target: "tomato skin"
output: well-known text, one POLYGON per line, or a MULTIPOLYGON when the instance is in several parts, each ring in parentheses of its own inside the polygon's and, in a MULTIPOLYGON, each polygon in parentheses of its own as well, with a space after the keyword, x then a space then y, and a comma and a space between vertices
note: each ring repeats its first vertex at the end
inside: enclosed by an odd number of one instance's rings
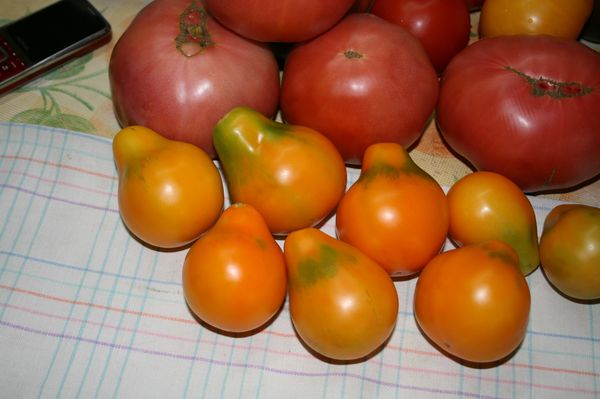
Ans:
POLYGON ((119 39, 112 52, 109 65, 109 77, 112 96, 116 116, 121 126, 142 125, 150 128, 171 139, 189 142, 199 146, 211 157, 215 156, 212 140, 212 130, 216 122, 232 108, 239 105, 251 106, 266 115, 275 115, 278 106, 279 88, 279 69, 274 55, 267 47, 238 36, 222 26, 209 16, 206 21, 206 28, 212 42, 201 51, 192 43, 185 44, 192 55, 187 56, 176 47, 176 39, 180 32, 180 15, 192 4, 192 0, 157 0, 152 2, 138 14, 119 39))
POLYGON ((432 113, 437 98, 438 86, 436 73, 418 40, 403 28, 371 14, 355 13, 348 15, 333 28, 315 39, 294 48, 289 54, 284 67, 280 106, 283 119, 289 123, 311 127, 325 135, 334 143, 347 163, 359 165, 367 147, 377 142, 397 142, 406 148, 413 144, 421 134, 432 113))
POLYGON ((225 177, 232 201, 252 204, 263 216, 273 234, 286 234, 291 231, 315 225, 321 221, 332 212, 345 192, 347 175, 343 160, 335 147, 325 136, 314 130, 306 127, 280 123, 269 119, 254 110, 244 107, 237 107, 229 112, 215 127, 214 142, 225 177))
POLYGON ((414 311, 418 324, 427 336, 441 349, 461 359, 477 363, 489 363, 504 359, 516 350, 525 336, 529 315, 531 298, 528 285, 518 266, 518 256, 510 246, 500 241, 493 240, 447 251, 437 256, 425 266, 417 281, 414 299, 414 311))
POLYGON ((540 240, 540 253, 542 268, 547 278, 556 289, 569 297, 581 300, 595 300, 600 299, 600 208, 577 204, 565 204, 554 207, 546 218, 540 240))
POLYGON ((480 37, 493 37, 503 35, 534 34, 543 34, 557 36, 572 39, 577 39, 581 32, 585 23, 591 14, 594 2, 593 0, 573 0, 569 1, 557 0, 489 0, 483 4, 480 15, 480 37))
POLYGON ((243 36, 251 39, 266 42, 301 42, 312 38, 322 33, 337 23, 352 6, 354 0, 332 0, 322 1, 314 0, 310 1, 302 0, 263 0, 259 1, 245 0, 205 0, 206 7, 223 25, 243 36))
POLYGON ((516 35, 478 40, 455 57, 447 67, 441 80, 439 99, 436 112, 437 124, 444 139, 452 149, 467 160, 478 170, 486 170, 503 174, 528 193, 567 189, 585 182, 600 173, 600 112, 600 54, 573 40, 541 35, 520 36, 516 35))
POLYGON ((239 333, 253 332, 270 321, 280 308, 285 300, 287 280, 285 262, 281 248, 272 237, 261 215, 251 205, 241 204, 233 204, 224 211, 215 226, 193 244, 185 259, 182 272, 184 295, 190 308, 200 319, 214 327, 226 332, 239 333))
POLYGON ((449 210, 449 237, 458 245, 467 245, 495 239, 503 241, 513 247, 519 256, 520 267, 524 275, 531 273, 539 264, 539 257, 537 227, 535 212, 530 202, 517 185, 504 176, 491 172, 479 171, 466 175, 451 186, 447 194, 449 210))
POLYGON ((459 52, 467 46, 470 38, 470 17, 468 7, 464 0, 376 0, 371 12, 389 21, 404 27, 419 39, 437 72, 441 73, 452 58, 459 52))
POLYGON ((339 239, 356 247, 372 258, 393 276, 401 276, 413 274, 421 270, 427 262, 440 252, 445 242, 448 231, 448 205, 444 191, 434 179, 414 163, 407 152, 397 143, 378 143, 367 148, 362 164, 361 176, 348 190, 338 205, 336 216, 336 231, 339 239))
POLYGON ((191 144, 167 139, 150 129, 140 126, 130 126, 117 133, 113 140, 113 152, 119 178, 118 200, 120 213, 124 223, 133 234, 146 243, 159 248, 177 248, 189 244, 214 224, 222 210, 224 202, 223 184, 218 170, 208 155, 197 147, 191 144))
POLYGON ((394 284, 388 274, 377 264, 359 250, 314 228, 308 228, 289 233, 284 243, 284 251, 289 279, 289 304, 292 321, 299 336, 312 350, 325 357, 337 360, 355 360, 365 358, 382 346, 391 334, 395 326, 398 310, 398 299, 394 284))

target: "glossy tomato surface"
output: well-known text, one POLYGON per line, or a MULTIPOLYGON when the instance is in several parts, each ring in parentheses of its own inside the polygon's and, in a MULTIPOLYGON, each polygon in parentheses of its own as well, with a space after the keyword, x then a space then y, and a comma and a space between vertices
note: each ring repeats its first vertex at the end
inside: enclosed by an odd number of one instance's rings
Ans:
POLYGON ((527 275, 537 268, 539 261, 537 226, 535 212, 529 200, 515 183, 500 174, 490 172, 480 171, 466 175, 451 186, 447 194, 450 224, 449 229, 449 236, 457 245, 467 245, 495 239, 500 240, 512 246, 519 256, 519 261, 523 274, 527 275))
POLYGON ((280 308, 285 300, 287 280, 285 262, 281 248, 273 238, 260 214, 251 206, 243 204, 234 204, 225 210, 214 227, 193 244, 185 259, 183 269, 183 289, 186 300, 190 308, 201 320, 218 329, 233 333, 241 333, 254 332, 270 321, 280 308))
POLYGON ((314 352, 329 359, 353 361, 363 359, 372 355, 385 344, 394 329, 398 312, 398 298, 394 283, 384 269, 359 250, 314 228, 306 228, 291 233, 285 240, 284 251, 289 279, 289 297, 290 313, 293 324, 299 336, 314 352))
POLYGON ((317 130, 331 139, 347 163, 360 164, 364 152, 368 146, 377 142, 395 142, 407 147, 414 143, 420 136, 431 115, 437 98, 438 86, 436 73, 418 40, 403 28, 371 14, 354 13, 349 15, 333 28, 317 38, 294 48, 289 54, 284 69, 280 104, 283 118, 289 123, 307 126, 317 130))
POLYGON ((252 204, 263 216, 272 233, 283 235, 295 230, 316 225, 332 213, 345 191, 347 177, 344 162, 334 145, 325 136, 314 130, 303 126, 284 124, 267 118, 254 110, 244 107, 236 107, 217 123, 214 133, 214 141, 232 201, 252 204))
POLYGON ((493 37, 503 35, 528 34, 544 34, 574 39, 578 38, 584 25, 592 12, 594 0, 486 0, 481 10, 479 28, 481 37, 493 37))
POLYGON ((393 276, 404 276, 416 273, 430 260, 442 250, 448 231, 448 207, 446 195, 438 183, 415 163, 400 145, 393 143, 377 143, 369 147, 365 153, 360 177, 348 190, 338 205, 336 215, 336 230, 338 238, 360 249, 388 271, 393 276))
POLYGON ((118 197, 120 214, 126 226, 136 237, 150 245, 161 248, 177 248, 191 243, 215 223, 222 210, 224 202, 224 195, 221 177, 215 165, 205 152, 191 144, 167 139, 146 127, 138 126, 130 126, 117 133, 113 140, 113 151, 119 179, 118 197))
POLYGON ((222 24, 241 35, 250 39, 266 42, 298 42, 310 39, 326 31, 341 19, 353 4, 353 0, 234 0, 205 0, 206 7, 222 24))
POLYGON ((540 255, 543 269, 547 278, 559 291, 572 298, 584 300, 600 300, 600 208, 577 204, 564 204, 553 208, 546 218, 540 242, 540 255))
POLYGON ((600 54, 573 40, 540 35, 517 35, 483 39, 475 42, 456 56, 448 66, 441 80, 440 95, 436 114, 438 126, 447 143, 477 169, 497 172, 509 178, 525 191, 532 192, 566 189, 585 182, 600 173, 600 86, 600 54))
POLYGON ((510 246, 500 241, 488 241, 483 243, 466 246, 445 252, 437 256, 425 266, 417 281, 414 299, 414 312, 419 325, 427 336, 443 351, 464 360, 476 363, 490 363, 505 359, 516 350, 524 338, 528 323, 531 299, 528 285, 519 268, 517 254, 510 246))
POLYGON ((452 58, 468 44, 470 36, 470 16, 468 7, 464 0, 376 0, 373 5, 371 12, 389 21, 404 27, 419 39, 437 72, 441 73, 452 58))
POLYGON ((110 84, 116 116, 121 126, 142 125, 150 128, 169 138, 193 143, 213 157, 212 130, 216 122, 232 108, 239 105, 251 106, 267 115, 274 115, 278 106, 279 84, 279 70, 274 55, 268 48, 236 35, 205 14, 199 3, 188 0, 157 0, 145 7, 135 18, 119 39, 112 52, 109 67, 110 84), (193 30, 204 24, 206 29, 200 34, 196 33, 198 40, 190 39, 193 30), (182 15, 184 24, 179 25, 182 15))

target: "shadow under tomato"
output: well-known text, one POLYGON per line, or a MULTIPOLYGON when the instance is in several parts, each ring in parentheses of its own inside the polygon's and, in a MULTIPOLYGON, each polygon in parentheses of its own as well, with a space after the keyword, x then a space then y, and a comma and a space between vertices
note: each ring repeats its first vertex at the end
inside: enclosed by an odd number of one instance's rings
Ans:
POLYGON ((186 306, 190 314, 196 321, 200 325, 210 331, 217 334, 233 338, 243 338, 252 336, 263 331, 267 328, 278 318, 284 307, 286 301, 284 301, 275 314, 264 323, 256 328, 247 331, 239 332, 233 332, 225 330, 220 329, 206 322, 196 315, 189 306, 186 301, 186 306))
POLYGON ((379 346, 371 352, 365 356, 354 359, 343 360, 331 358, 324 355, 318 352, 309 346, 300 336, 290 317, 290 322, 292 326, 294 333, 296 337, 300 343, 305 349, 309 353, 319 360, 333 365, 348 365, 361 363, 366 361, 374 357, 382 351, 386 347, 394 333, 395 327, 394 328, 387 339, 379 346))
POLYGON ((506 356, 500 359, 494 361, 488 362, 477 362, 464 359, 451 353, 445 348, 439 345, 430 339, 427 334, 423 331, 417 320, 415 318, 415 323, 418 329, 427 342, 442 354, 451 360, 464 366, 475 369, 489 369, 497 367, 507 362, 514 357, 521 347, 522 345, 522 341, 516 349, 506 356))

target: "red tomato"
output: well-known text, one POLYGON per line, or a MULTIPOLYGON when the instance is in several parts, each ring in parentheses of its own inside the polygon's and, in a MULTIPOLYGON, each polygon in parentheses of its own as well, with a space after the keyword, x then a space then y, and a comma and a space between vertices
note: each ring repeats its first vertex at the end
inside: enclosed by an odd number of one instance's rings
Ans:
POLYGON ((283 118, 289 123, 310 127, 322 133, 331 139, 347 163, 360 164, 364 152, 368 146, 377 142, 397 142, 406 148, 416 141, 421 134, 430 117, 437 98, 438 86, 436 73, 418 40, 403 28, 370 14, 353 13, 349 15, 333 28, 315 39, 293 49, 288 56, 283 75, 280 104, 283 118))
POLYGON ((505 358, 515 351, 524 338, 528 322, 531 301, 529 287, 519 268, 518 254, 508 245, 501 241, 488 241, 483 243, 461 247, 438 255, 425 266, 417 281, 414 299, 414 312, 419 325, 428 337, 442 350, 467 361, 479 363, 487 363, 497 361, 505 358))
POLYGON ((478 169, 492 171, 505 175, 527 192, 534 192, 570 188, 600 174, 600 54, 573 40, 541 35, 520 36, 516 35, 478 40, 452 59, 442 78, 436 116, 439 128, 447 143, 478 169))
POLYGON ((109 75, 115 112, 121 125, 144 125, 169 138, 196 144, 214 158, 215 154, 212 142, 212 130, 216 122, 234 106, 243 105, 252 107, 266 115, 274 115, 278 106, 279 83, 279 69, 273 53, 267 48, 245 39, 224 28, 206 14, 204 10, 191 0, 156 0, 144 8, 135 18, 114 47, 110 60, 109 75), (205 21, 206 42, 189 41, 190 32, 180 32, 180 19, 183 15, 189 29, 201 26, 205 21))
POLYGON ((404 27, 419 39, 437 72, 441 73, 452 58, 468 44, 470 36, 470 17, 468 7, 464 0, 376 0, 373 6, 371 12, 389 21, 404 27))
POLYGON ((251 0, 204 0, 210 13, 226 26, 241 35, 250 39, 267 42, 297 42, 310 39, 324 32, 340 20, 353 4, 353 0, 263 0, 259 1, 251 0))
POLYGON ((234 204, 223 212, 215 226, 193 244, 185 259, 183 267, 183 289, 186 300, 190 308, 200 319, 214 327, 229 332, 246 332, 253 331, 269 322, 281 307, 285 299, 287 280, 285 260, 281 248, 271 235, 262 217, 253 207, 243 204, 234 204))
POLYGON ((503 35, 528 34, 544 34, 574 39, 578 38, 586 21, 590 15, 594 4, 594 0, 488 0, 481 9, 479 27, 481 37, 491 37, 503 35))

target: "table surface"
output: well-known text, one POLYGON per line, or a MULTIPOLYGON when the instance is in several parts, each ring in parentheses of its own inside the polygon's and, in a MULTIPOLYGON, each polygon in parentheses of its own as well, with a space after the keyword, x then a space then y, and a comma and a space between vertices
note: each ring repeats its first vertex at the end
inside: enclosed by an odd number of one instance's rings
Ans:
MULTIPOLYGON (((109 44, 0 99, 0 350, 5 366, 0 374, 0 388, 7 397, 270 397, 461 397, 583 397, 600 397, 600 305, 575 303, 562 297, 550 287, 539 269, 527 277, 532 293, 531 319, 524 343, 513 357, 494 367, 479 368, 461 364, 439 353, 426 341, 416 326, 411 303, 416 279, 395 282, 401 304, 397 327, 387 347, 364 362, 344 364, 323 362, 307 352, 293 333, 287 302, 274 323, 253 336, 233 337, 219 334, 199 324, 190 314, 181 293, 180 274, 185 251, 161 252, 144 247, 129 235, 120 221, 116 199, 117 181, 111 150, 111 138, 120 128, 113 114, 107 68, 113 45, 135 15, 148 1, 91 0, 112 24, 113 38, 109 44)), ((448 152, 432 123, 410 155, 446 188, 471 170, 448 152)), ((600 180, 572 192, 531 197, 539 228, 550 208, 564 201, 600 205, 600 180)), ((0 1, 0 23, 5 23, 47 4, 50 0, 0 1)), ((322 229, 333 235, 334 217, 322 229)), ((349 169, 349 185, 355 180, 357 171, 349 169)), ((472 14, 475 27, 478 15, 472 14)))

